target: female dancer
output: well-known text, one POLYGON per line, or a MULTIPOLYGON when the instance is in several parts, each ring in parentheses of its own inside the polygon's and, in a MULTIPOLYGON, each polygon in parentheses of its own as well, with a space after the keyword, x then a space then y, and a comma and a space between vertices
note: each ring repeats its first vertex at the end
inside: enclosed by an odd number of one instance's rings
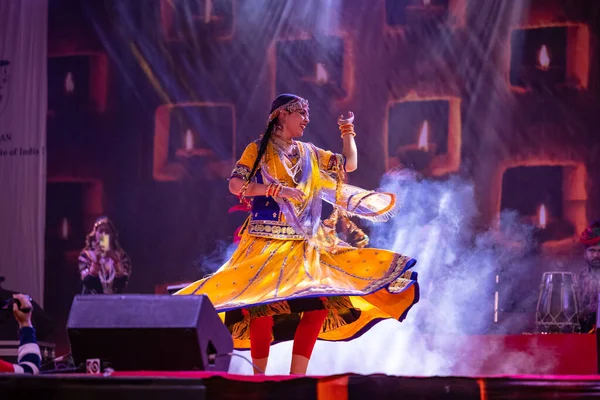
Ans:
POLYGON ((207 295, 220 313, 225 311, 224 320, 232 333, 235 348, 250 348, 256 374, 265 370, 272 341, 294 340, 290 374, 305 374, 316 340, 320 339, 333 341, 348 340, 361 334, 376 322, 386 318, 404 319, 409 308, 418 301, 418 286, 415 273, 409 270, 417 261, 386 250, 353 247, 339 238, 335 230, 339 221, 359 240, 359 247, 366 245, 367 237, 349 220, 350 215, 374 221, 385 221, 392 215, 396 200, 393 194, 368 191, 344 183, 344 173, 357 169, 357 154, 352 112, 347 120, 340 117, 338 122, 343 142, 343 154, 335 154, 318 148, 312 144, 298 141, 309 123, 308 101, 295 95, 282 94, 273 101, 266 130, 261 139, 249 144, 233 170, 229 184, 230 191, 251 207, 251 214, 242 228, 241 240, 231 259, 213 274, 181 290, 178 295, 207 295), (320 218, 323 199, 335 206, 332 216, 323 223, 320 218))

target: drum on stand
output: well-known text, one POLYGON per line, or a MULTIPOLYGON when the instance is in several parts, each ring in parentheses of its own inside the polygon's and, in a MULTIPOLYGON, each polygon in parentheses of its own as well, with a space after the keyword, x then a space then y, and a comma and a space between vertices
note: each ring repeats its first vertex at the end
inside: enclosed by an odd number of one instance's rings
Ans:
POLYGON ((579 333, 581 329, 578 319, 578 300, 574 281, 573 274, 568 272, 545 272, 542 278, 536 312, 536 325, 540 333, 579 333))

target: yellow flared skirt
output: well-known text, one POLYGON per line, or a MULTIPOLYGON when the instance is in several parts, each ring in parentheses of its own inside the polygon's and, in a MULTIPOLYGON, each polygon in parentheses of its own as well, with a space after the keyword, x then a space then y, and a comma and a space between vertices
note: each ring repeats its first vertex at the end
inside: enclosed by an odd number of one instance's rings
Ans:
POLYGON ((320 250, 301 240, 281 240, 256 237, 245 233, 231 259, 213 274, 180 290, 176 295, 207 295, 232 333, 235 349, 246 349, 250 347, 249 336, 249 324, 252 318, 273 315, 275 320, 274 341, 288 340, 293 338, 277 325, 291 327, 299 321, 302 312, 320 308, 330 309, 318 339, 332 341, 346 341, 358 336, 383 319, 393 318, 401 321, 419 297, 417 274, 411 270, 416 261, 400 254, 381 249, 344 247, 331 251, 320 250))

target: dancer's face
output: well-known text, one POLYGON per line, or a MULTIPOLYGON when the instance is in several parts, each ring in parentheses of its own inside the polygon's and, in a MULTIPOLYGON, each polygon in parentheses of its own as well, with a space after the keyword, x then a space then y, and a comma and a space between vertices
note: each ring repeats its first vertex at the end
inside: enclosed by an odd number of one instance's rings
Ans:
POLYGON ((290 113, 284 112, 280 117, 281 124, 283 128, 285 135, 291 138, 296 138, 302 136, 307 126, 310 122, 309 115, 309 111, 305 109, 297 112, 290 113))

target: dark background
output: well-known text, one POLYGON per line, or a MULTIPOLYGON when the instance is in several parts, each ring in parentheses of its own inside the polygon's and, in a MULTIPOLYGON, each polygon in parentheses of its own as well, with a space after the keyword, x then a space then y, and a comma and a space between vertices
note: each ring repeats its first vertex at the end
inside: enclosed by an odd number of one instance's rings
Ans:
POLYGON ((478 230, 488 229, 502 209, 514 209, 534 224, 539 204, 545 204, 552 219, 561 225, 555 236, 544 237, 549 252, 566 248, 552 243, 563 239, 568 251, 577 251, 576 236, 589 220, 600 217, 600 171, 598 43, 600 4, 593 0, 561 1, 432 1, 428 8, 418 1, 362 0, 214 0, 210 21, 204 18, 205 0, 110 0, 98 1, 50 0, 48 58, 49 109, 47 130, 48 164, 45 309, 64 325, 73 294, 79 291, 76 258, 96 217, 107 214, 117 225, 122 245, 134 261, 129 291, 153 293, 158 285, 196 280, 201 276, 200 266, 213 269, 245 215, 227 211, 237 200, 228 192, 226 177, 246 145, 262 133, 272 99, 280 92, 293 92, 310 100, 312 120, 304 139, 334 151, 342 151, 335 117, 351 109, 355 114, 360 166, 349 181, 366 188, 375 188, 386 171, 397 164, 398 147, 416 145, 423 121, 429 121, 429 142, 436 147, 420 172, 428 179, 443 179, 453 173, 473 182, 479 212, 478 230), (552 63, 544 71, 536 54, 543 44, 548 48, 552 63), (186 149, 187 130, 193 138, 186 149), (578 167, 583 174, 568 174, 578 167))

